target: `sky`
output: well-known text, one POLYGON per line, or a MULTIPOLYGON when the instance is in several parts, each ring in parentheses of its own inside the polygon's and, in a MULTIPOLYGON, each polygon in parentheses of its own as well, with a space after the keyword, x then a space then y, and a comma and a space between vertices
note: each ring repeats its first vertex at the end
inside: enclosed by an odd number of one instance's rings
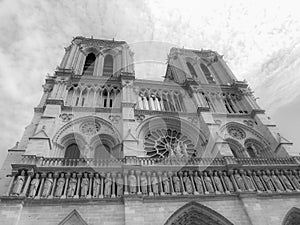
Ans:
POLYGON ((300 16, 298 9, 297 1, 230 0, 210 1, 192 0, 178 1, 154 0, 150 1, 136 0, 97 0, 66 0, 62 1, 32 0, 0 0, 0 131, 0 165, 8 149, 14 146, 15 142, 20 140, 25 128, 31 121, 33 114, 33 107, 37 106, 42 93, 42 85, 47 74, 52 74, 64 55, 64 47, 68 46, 73 37, 82 36, 107 39, 124 40, 131 45, 139 62, 136 66, 136 77, 161 80, 164 75, 168 48, 173 46, 196 49, 213 49, 223 56, 238 80, 246 80, 254 91, 259 103, 278 126, 282 136, 293 142, 295 148, 300 149, 300 141, 298 129, 300 123, 298 117, 300 113, 300 16), (146 56, 152 46, 155 46, 154 55, 146 56))

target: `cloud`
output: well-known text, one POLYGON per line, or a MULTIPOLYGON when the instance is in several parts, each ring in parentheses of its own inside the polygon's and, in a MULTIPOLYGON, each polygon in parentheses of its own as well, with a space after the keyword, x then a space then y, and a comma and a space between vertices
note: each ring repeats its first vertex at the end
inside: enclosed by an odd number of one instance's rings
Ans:
POLYGON ((160 49, 158 43, 164 42, 166 46, 176 46, 199 49, 213 49, 224 55, 225 59, 236 76, 240 79, 247 79, 252 87, 261 98, 262 105, 272 113, 282 104, 292 101, 299 92, 299 62, 300 24, 297 2, 289 1, 198 1, 144 1, 136 0, 130 1, 114 0, 110 1, 100 0, 81 1, 77 0, 51 1, 26 0, 13 1, 5 0, 0 2, 0 30, 1 34, 0 39, 0 100, 1 152, 6 152, 21 136, 25 126, 29 124, 33 114, 32 108, 37 105, 42 93, 42 86, 46 73, 52 73, 60 62, 64 52, 63 48, 68 46, 73 36, 92 36, 99 38, 124 40, 128 42, 136 52, 135 57, 141 61, 145 59, 147 63, 139 63, 136 68, 136 77, 141 78, 162 79, 165 71, 166 48, 160 49), (143 43, 153 40, 157 49, 153 48, 143 52, 143 43), (147 61, 147 58, 156 58, 156 62, 147 61), (145 54, 152 50, 151 56, 145 54))

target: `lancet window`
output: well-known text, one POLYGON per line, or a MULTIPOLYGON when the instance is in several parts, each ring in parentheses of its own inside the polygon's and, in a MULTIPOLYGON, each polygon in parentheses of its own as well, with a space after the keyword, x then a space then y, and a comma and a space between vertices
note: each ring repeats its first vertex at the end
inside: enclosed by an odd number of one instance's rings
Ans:
POLYGON ((165 111, 183 112, 184 108, 181 94, 179 92, 175 91, 160 91, 144 90, 142 91, 141 91, 138 97, 138 101, 137 108, 140 109, 144 110, 165 111))
POLYGON ((66 99, 66 105, 81 107, 94 107, 107 108, 111 108, 119 104, 119 97, 120 91, 119 87, 115 86, 109 86, 95 87, 91 87, 74 85, 69 88, 66 99))
POLYGON ((104 61, 103 72, 103 76, 112 76, 113 74, 113 57, 109 54, 105 56, 104 61))
POLYGON ((146 135, 144 141, 144 148, 148 157, 154 158, 177 157, 183 157, 192 156, 195 152, 195 148, 193 142, 185 135, 178 131, 174 129, 158 129, 154 131, 149 131, 146 135))
POLYGON ((94 53, 91 53, 87 55, 83 70, 83 74, 81 75, 85 75, 92 76, 93 74, 95 65, 96 57, 94 53))
POLYGON ((194 68, 191 64, 191 63, 188 62, 186 63, 190 73, 194 79, 195 77, 196 79, 197 75, 196 72, 194 68))
POLYGON ((209 84, 214 84, 216 83, 211 73, 207 67, 207 66, 202 63, 200 65, 201 69, 205 76, 207 81, 208 81, 209 84))

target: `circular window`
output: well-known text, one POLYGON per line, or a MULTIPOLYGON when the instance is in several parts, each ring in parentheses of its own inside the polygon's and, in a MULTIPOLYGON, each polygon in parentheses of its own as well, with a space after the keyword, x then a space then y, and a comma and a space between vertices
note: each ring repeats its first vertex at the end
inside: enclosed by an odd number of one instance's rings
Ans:
POLYGON ((239 139, 240 140, 245 138, 246 137, 246 133, 241 128, 233 126, 227 128, 229 135, 235 138, 235 139, 239 139))
POLYGON ((193 142, 180 132, 176 130, 172 129, 162 129, 148 132, 145 137, 144 147, 147 155, 152 158, 178 157, 186 157, 191 156, 195 154, 195 150, 193 142))
POLYGON ((80 130, 83 134, 88 135, 93 135, 97 133, 98 131, 99 133, 100 128, 100 124, 99 124, 95 122, 87 122, 83 123, 80 127, 80 130))

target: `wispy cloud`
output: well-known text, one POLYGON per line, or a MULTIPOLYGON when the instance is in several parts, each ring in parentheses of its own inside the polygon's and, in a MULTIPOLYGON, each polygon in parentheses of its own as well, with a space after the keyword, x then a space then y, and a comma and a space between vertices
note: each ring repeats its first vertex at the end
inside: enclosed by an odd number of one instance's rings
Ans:
MULTIPOLYGON (((81 1, 77 0, 51 1, 17 1, 5 0, 0 2, 0 76, 0 100, 1 152, 5 152, 20 138, 24 127, 30 122, 33 113, 32 107, 37 106, 42 90, 41 86, 46 74, 53 72, 63 56, 63 48, 68 45, 73 36, 81 35, 112 39, 125 40, 137 49, 136 57, 147 58, 147 56, 140 56, 143 52, 137 53, 140 48, 137 43, 147 41, 165 42, 180 47, 215 50, 222 54, 235 74, 240 79, 247 79, 256 92, 261 98, 261 102, 270 113, 275 112, 277 108, 293 100, 300 91, 299 87, 300 20, 296 1, 210 1, 142 1, 138 0, 128 1, 115 0, 111 1, 81 1)), ((164 74, 164 61, 166 55, 159 57, 156 67, 146 71, 146 64, 139 64, 136 75, 140 78, 147 78, 160 79, 164 74)), ((164 55, 166 51, 157 50, 164 55)))

